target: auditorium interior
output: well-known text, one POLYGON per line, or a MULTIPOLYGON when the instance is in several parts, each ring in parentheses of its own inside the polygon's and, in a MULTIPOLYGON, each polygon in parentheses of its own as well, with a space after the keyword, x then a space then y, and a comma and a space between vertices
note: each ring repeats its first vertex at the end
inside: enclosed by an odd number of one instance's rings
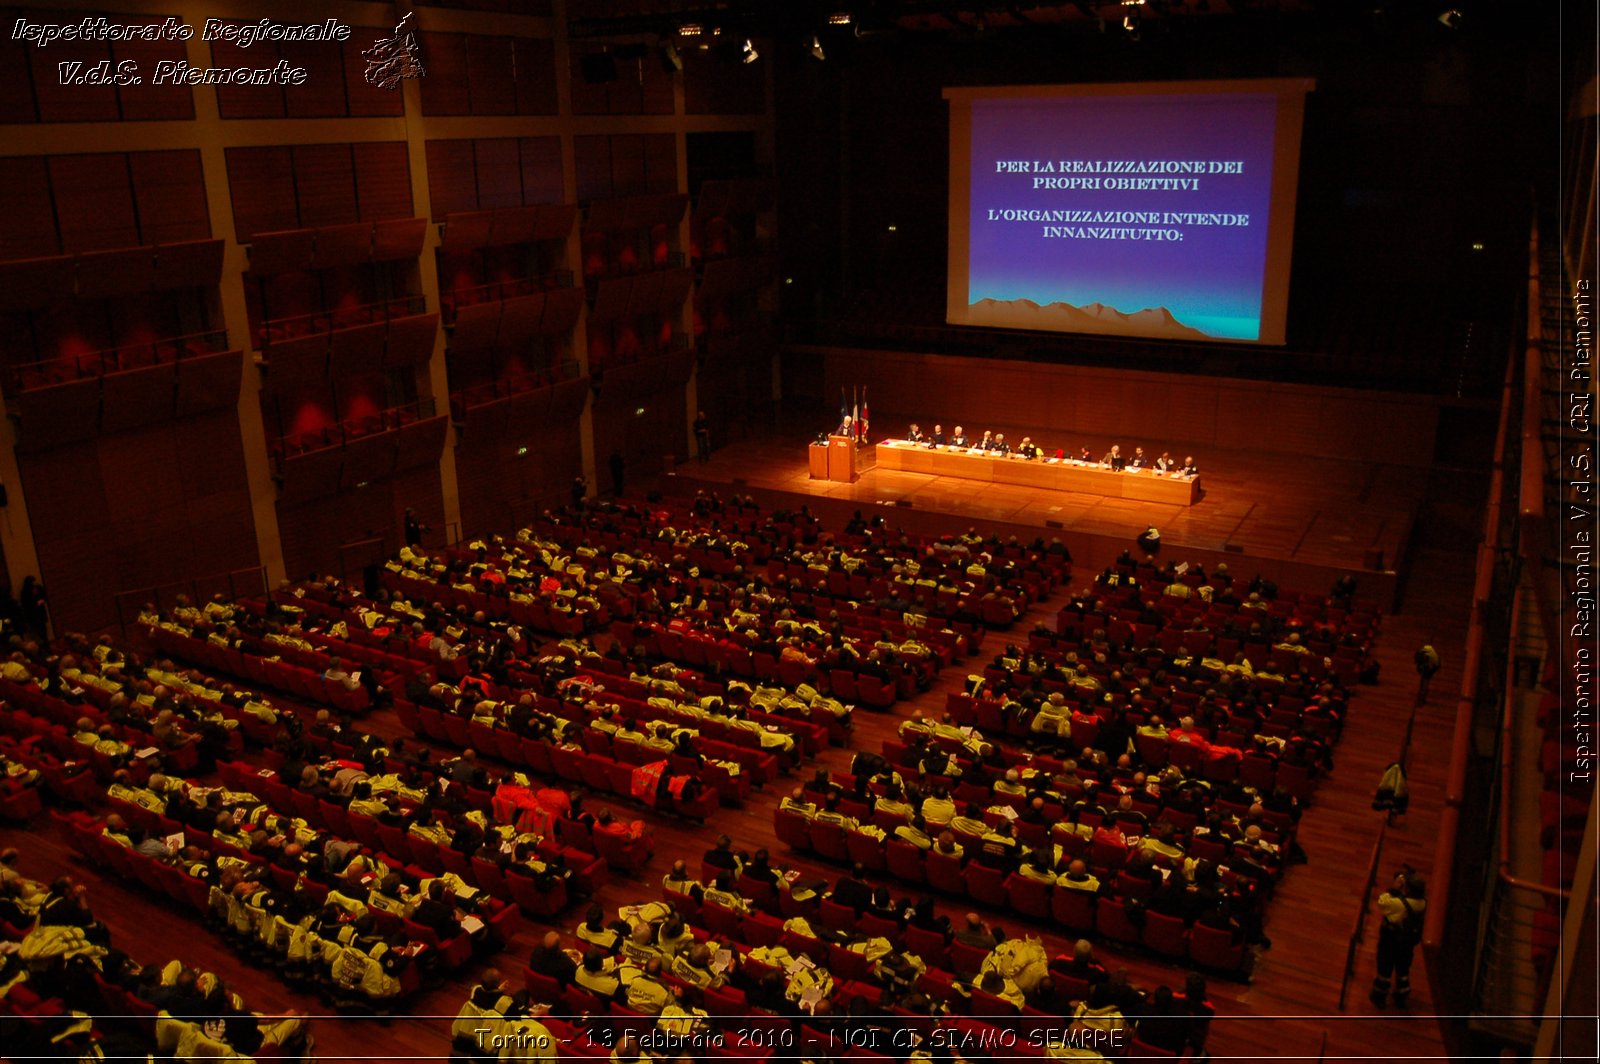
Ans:
POLYGON ((0 1056, 10 1059, 802 1061, 1595 1059, 1597 1046, 1593 317, 1599 96, 1595 5, 1483 0, 19 0, 0 19, 0 628, 0 1056), (1288 184, 1273 187, 1282 341, 967 325, 952 311, 967 234, 964 92, 1250 83, 1298 85, 1288 184), (1038 441, 1038 458, 903 443, 913 428, 1038 441))

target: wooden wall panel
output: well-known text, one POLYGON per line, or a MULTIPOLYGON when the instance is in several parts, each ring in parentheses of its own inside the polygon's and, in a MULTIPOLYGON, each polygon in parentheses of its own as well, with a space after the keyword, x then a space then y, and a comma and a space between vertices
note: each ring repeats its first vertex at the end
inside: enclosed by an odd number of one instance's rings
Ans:
MULTIPOLYGON (((186 59, 187 46, 181 41, 152 41, 115 42, 111 45, 113 65, 126 60, 138 62, 143 80, 141 84, 120 86, 117 90, 122 117, 126 120, 192 120, 195 116, 193 88, 179 84, 155 85, 153 75, 160 61, 186 59)), ((126 19, 131 24, 160 24, 162 17, 126 19)))
POLYGON ((613 196, 626 196, 649 192, 645 162, 645 145, 643 136, 622 135, 611 137, 611 187, 613 196))
POLYGON ((296 196, 301 227, 312 228, 357 221, 355 175, 352 153, 349 144, 295 146, 292 150, 296 196))
MULTIPOLYGON (((341 56, 345 91, 349 115, 353 117, 384 116, 399 116, 404 112, 403 93, 398 89, 392 91, 368 82, 365 77, 366 63, 361 53, 379 39, 390 37, 392 30, 370 27, 352 27, 350 40, 343 43, 341 56)), ((434 63, 432 55, 426 55, 424 64, 429 76, 420 79, 426 94, 429 81, 433 80, 434 63)))
POLYGON ((641 137, 644 153, 646 176, 644 192, 660 194, 668 194, 678 192, 676 138, 670 134, 650 134, 641 137))
MULTIPOLYGON (((244 85, 219 85, 208 91, 215 91, 220 116, 225 119, 272 118, 285 117, 286 107, 283 88, 273 85, 262 86, 244 85)), ((254 67, 275 65, 279 58, 278 45, 274 42, 258 42, 246 49, 229 42, 220 40, 210 42, 213 67, 254 67)))
POLYGON ((292 118, 321 118, 346 116, 349 112, 345 89, 343 53, 339 44, 326 42, 283 42, 278 45, 281 58, 293 66, 303 68, 307 74, 304 84, 283 86, 286 116, 292 118))
POLYGON ((230 191, 238 241, 247 242, 257 233, 299 228, 299 217, 294 195, 293 151, 288 147, 266 147, 262 148, 228 148, 226 154, 230 191))
POLYGON ((473 141, 465 139, 431 140, 426 142, 426 153, 430 199, 431 220, 442 223, 449 213, 476 210, 478 205, 473 141))
POLYGON ((168 422, 38 454, 18 456, 45 582, 50 589, 54 618, 59 627, 89 631, 115 622, 116 593, 254 566, 259 558, 236 413, 230 409, 188 422, 168 422))
POLYGON ((407 147, 403 141, 357 143, 353 145, 359 220, 376 221, 415 216, 407 147))
POLYGON ((558 110, 554 43, 551 39, 518 38, 514 40, 516 72, 516 113, 526 115, 555 115, 558 110))
POLYGON ((28 46, 24 42, 14 41, 7 35, 0 35, 0 123, 11 124, 34 123, 37 119, 28 46))
POLYGON ((129 153, 128 161, 139 221, 141 242, 147 244, 173 243, 211 237, 209 213, 200 151, 191 149, 129 153))
POLYGON ((463 535, 509 532, 543 506, 566 499, 572 482, 583 471, 577 417, 559 417, 539 424, 527 417, 530 406, 548 398, 530 395, 472 411, 465 429, 458 437, 455 456, 463 535), (521 445, 530 448, 526 456, 515 453, 521 445))
POLYGON ((581 203, 613 196, 611 160, 611 137, 586 135, 573 137, 577 200, 581 203))
MULTIPOLYGON (((377 537, 382 539, 384 554, 391 553, 399 547, 403 511, 408 505, 416 509, 424 522, 443 529, 442 495, 437 464, 416 467, 391 478, 370 481, 366 488, 315 498, 296 504, 279 501, 277 511, 286 567, 291 579, 301 579, 312 573, 341 572, 342 546, 377 537)), ((359 569, 344 575, 358 579, 359 569)))
POLYGON ((64 155, 50 157, 49 167, 60 229, 63 252, 74 252, 137 246, 140 242, 126 155, 118 153, 94 155, 64 155))
POLYGON ((0 158, 0 187, 6 190, 7 203, 5 224, 0 226, 0 260, 24 259, 54 255, 60 251, 48 165, 44 157, 24 157, 0 158))
POLYGON ((478 206, 482 209, 522 206, 521 169, 518 142, 510 138, 482 138, 475 141, 475 152, 478 206))
POLYGON ((1053 447, 1057 438, 1070 445, 1074 433, 1120 439, 1125 447, 1154 443, 1193 448, 1203 466, 1208 451, 1270 449, 1285 454, 1355 459, 1411 466, 1431 465, 1439 414, 1437 401, 1426 397, 1231 379, 897 352, 832 349, 822 351, 824 398, 830 410, 840 387, 867 386, 876 422, 887 432, 902 428, 905 419, 943 423, 948 431, 958 422, 972 434, 992 425, 1033 426, 1053 447))
POLYGON ((61 84, 58 63, 81 62, 83 71, 111 58, 109 44, 93 42, 59 41, 46 48, 31 47, 31 72, 41 122, 73 122, 116 121, 119 115, 116 86, 61 84))
POLYGON ((473 34, 466 37, 465 46, 469 78, 470 112, 475 115, 501 115, 515 113, 517 102, 513 38, 473 34))
POLYGON ((465 40, 462 34, 436 33, 423 33, 418 36, 428 74, 420 82, 423 114, 432 116, 461 115, 470 114, 469 67, 465 40))
POLYGON ((525 205, 562 203, 565 196, 559 137, 540 137, 536 138, 522 138, 519 142, 523 199, 525 205))

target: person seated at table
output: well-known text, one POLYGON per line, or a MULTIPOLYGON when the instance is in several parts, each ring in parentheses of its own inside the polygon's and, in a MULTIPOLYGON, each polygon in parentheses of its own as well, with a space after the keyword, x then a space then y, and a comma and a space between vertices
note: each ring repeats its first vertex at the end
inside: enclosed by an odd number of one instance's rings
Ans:
POLYGON ((1131 470, 1135 470, 1143 468, 1149 463, 1142 447, 1136 447, 1135 454, 1129 460, 1126 467, 1131 470))
POLYGON ((1153 463, 1155 470, 1162 472, 1169 472, 1177 468, 1177 462, 1167 452, 1163 452, 1153 463))
POLYGON ((1102 459, 1101 464, 1115 471, 1122 471, 1126 468, 1127 460, 1121 453, 1119 445, 1113 445, 1110 450, 1102 459))
POLYGON ((928 437, 926 441, 929 446, 934 447, 943 447, 946 443, 946 438, 941 424, 935 424, 932 432, 928 437))
POLYGON ((906 437, 907 441, 915 444, 925 442, 927 438, 918 425, 914 423, 910 425, 906 437))
POLYGON ((976 445, 976 449, 983 451, 993 450, 994 442, 991 430, 984 430, 982 437, 976 445))
POLYGON ((963 427, 957 424, 954 429, 953 433, 948 444, 953 448, 964 449, 970 446, 969 438, 965 435, 963 427))
POLYGON ((999 433, 994 436, 990 443, 989 450, 1000 455, 1006 455, 1010 453, 1010 445, 1005 442, 1005 438, 1003 433, 999 433))
POLYGON ((1041 454, 1041 449, 1031 441, 1031 437, 1025 436, 1017 448, 1016 453, 1025 459, 1033 460, 1039 458, 1041 454))
POLYGON ((1091 464, 1093 461, 1091 451, 1088 446, 1084 446, 1081 451, 1078 457, 1078 461, 1084 464, 1091 464))
POLYGON ((1199 469, 1192 456, 1186 456, 1178 472, 1180 476, 1189 477, 1197 477, 1199 473, 1199 469))

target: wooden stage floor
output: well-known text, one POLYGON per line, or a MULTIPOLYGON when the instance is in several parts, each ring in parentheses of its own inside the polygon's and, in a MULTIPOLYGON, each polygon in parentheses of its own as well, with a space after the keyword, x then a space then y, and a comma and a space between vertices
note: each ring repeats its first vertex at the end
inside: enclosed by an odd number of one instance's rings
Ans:
MULTIPOLYGON (((1273 564, 1297 586, 1321 587, 1298 574, 1328 575, 1344 570, 1369 573, 1372 586, 1392 586, 1395 572, 1403 565, 1413 523, 1428 482, 1428 469, 1257 452, 1223 452, 1195 455, 1202 470, 1202 496, 1194 506, 1149 503, 878 468, 871 445, 862 448, 858 457, 859 478, 852 484, 810 480, 806 446, 816 437, 816 417, 802 420, 790 414, 771 427, 714 452, 709 462, 680 464, 665 480, 703 481, 740 487, 767 501, 766 492, 781 492, 858 507, 901 506, 891 521, 913 528, 912 514, 937 513, 976 522, 1016 526, 1019 534, 1063 536, 1080 564, 1102 565, 1151 524, 1160 530, 1165 552, 1211 562, 1231 553, 1273 564), (1382 552, 1383 570, 1374 573, 1368 565, 1373 551, 1382 552)), ((1132 441, 1074 435, 1073 444, 1103 454, 1115 441, 1131 452, 1132 441)), ((910 420, 886 415, 872 422, 886 433, 901 434, 910 420)), ((987 426, 1017 441, 1032 430, 1016 426, 987 426)), ((1180 460, 1186 452, 1154 442, 1145 449, 1152 457, 1167 448, 1180 460)))

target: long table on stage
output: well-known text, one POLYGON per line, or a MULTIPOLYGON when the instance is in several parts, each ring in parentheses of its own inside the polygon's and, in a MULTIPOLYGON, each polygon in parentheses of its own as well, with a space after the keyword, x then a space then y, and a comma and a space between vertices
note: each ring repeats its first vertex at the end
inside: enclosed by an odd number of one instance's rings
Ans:
POLYGON ((945 448, 935 449, 901 440, 885 440, 876 445, 876 461, 880 468, 988 482, 1084 493, 1107 497, 1187 506, 1193 505, 1199 495, 1199 478, 1182 478, 1147 470, 1117 472, 1096 464, 1083 465, 1073 461, 1027 460, 1015 455, 997 456, 984 452, 958 451, 945 448))

